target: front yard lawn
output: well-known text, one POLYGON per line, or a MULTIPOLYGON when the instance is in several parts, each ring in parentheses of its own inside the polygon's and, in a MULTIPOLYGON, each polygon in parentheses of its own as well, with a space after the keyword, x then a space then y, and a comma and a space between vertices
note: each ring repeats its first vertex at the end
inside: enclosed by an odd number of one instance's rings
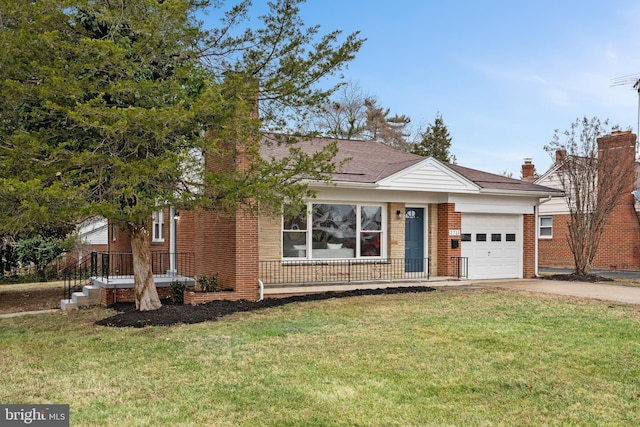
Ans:
POLYGON ((640 425, 640 308, 636 306, 485 289, 481 290, 450 290, 411 294, 364 296, 292 304, 228 316, 212 322, 165 327, 113 328, 94 324, 114 314, 113 310, 97 308, 0 320, 0 401, 7 403, 70 403, 72 426, 147 426, 170 425, 193 426, 513 425, 640 425))

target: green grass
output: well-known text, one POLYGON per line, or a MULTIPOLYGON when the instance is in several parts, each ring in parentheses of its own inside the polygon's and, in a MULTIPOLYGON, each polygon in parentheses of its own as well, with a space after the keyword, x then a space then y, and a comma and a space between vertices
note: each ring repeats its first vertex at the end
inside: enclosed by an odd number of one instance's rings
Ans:
POLYGON ((597 302, 580 302, 548 296, 535 296, 496 290, 447 290, 423 294, 360 297, 296 304, 255 312, 238 314, 218 321, 194 325, 132 329, 101 328, 92 322, 114 313, 101 308, 0 320, 0 403, 70 403, 72 426, 306 426, 517 425, 640 425, 640 309, 635 306, 597 302))

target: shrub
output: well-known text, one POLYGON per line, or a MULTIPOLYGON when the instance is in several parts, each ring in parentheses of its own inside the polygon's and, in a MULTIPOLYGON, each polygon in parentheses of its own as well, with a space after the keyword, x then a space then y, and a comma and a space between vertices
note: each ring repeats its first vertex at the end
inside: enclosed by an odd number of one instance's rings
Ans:
POLYGON ((200 290, 206 292, 213 292, 217 291, 218 287, 218 281, 217 274, 214 274, 210 276, 201 276, 197 279, 200 286, 200 290))
POLYGON ((187 287, 186 283, 178 280, 170 282, 171 294, 171 298, 175 303, 180 304, 184 303, 184 292, 187 287))

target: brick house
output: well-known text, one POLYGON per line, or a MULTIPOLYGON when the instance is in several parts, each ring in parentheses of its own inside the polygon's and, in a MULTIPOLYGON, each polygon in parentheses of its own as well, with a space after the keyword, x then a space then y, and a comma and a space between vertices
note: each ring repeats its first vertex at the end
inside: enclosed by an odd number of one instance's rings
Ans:
MULTIPOLYGON (((221 285, 235 290, 234 298, 257 298, 260 292, 259 281, 263 283, 265 296, 275 296, 316 290, 308 283, 321 282, 324 290, 329 282, 362 282, 378 280, 465 276, 472 279, 519 278, 536 276, 536 211, 540 198, 557 194, 556 190, 545 187, 401 152, 379 143, 367 141, 339 140, 337 162, 346 161, 330 183, 310 183, 318 195, 297 218, 287 218, 241 213, 230 216, 222 216, 210 211, 181 212, 175 226, 177 250, 195 252, 196 275, 218 274, 221 285), (384 272, 382 265, 393 269, 384 272)), ((333 141, 329 138, 299 142, 302 149, 312 152, 333 141)), ((278 158, 287 154, 278 144, 263 144, 263 155, 278 158)))
MULTIPOLYGON (((617 131, 597 139, 599 158, 609 150, 621 153, 620 159, 636 170, 635 179, 628 182, 627 192, 612 212, 604 228, 604 232, 592 268, 601 269, 612 269, 633 270, 640 269, 640 225, 639 206, 632 193, 638 186, 638 178, 639 165, 636 161, 636 135, 628 131, 617 131)), ((574 268, 574 259, 567 242, 567 226, 570 217, 567 203, 563 197, 556 197, 549 200, 541 201, 538 228, 539 267, 574 268)), ((557 151, 555 164, 543 175, 533 181, 537 184, 554 188, 562 188, 556 175, 567 154, 562 151, 557 151)), ((531 178, 532 170, 526 161, 522 168, 523 179, 531 178)))
MULTIPOLYGON (((256 299, 336 289, 335 285, 359 287, 397 286, 393 283, 419 280, 532 278, 537 274, 537 247, 536 230, 538 205, 541 199, 559 194, 557 190, 536 184, 450 164, 399 151, 377 142, 339 139, 336 163, 345 162, 333 176, 331 183, 309 183, 317 193, 300 214, 293 217, 254 215, 244 212, 227 215, 208 210, 178 211, 170 207, 154 213, 152 252, 193 253, 193 276, 217 274, 220 287, 233 290, 212 295, 189 292, 185 295, 185 303, 197 303, 212 299, 256 299)), ((109 251, 130 251, 127 235, 111 225, 108 230, 109 251)), ((318 138, 299 142, 300 148, 312 153, 335 140, 318 138)), ((262 144, 262 156, 278 158, 286 155, 286 149, 276 144, 262 144)), ((129 298, 124 294, 116 296, 119 301, 129 298)), ((168 270, 178 269, 169 262, 168 270)), ((106 304, 113 299, 102 297, 106 304)))

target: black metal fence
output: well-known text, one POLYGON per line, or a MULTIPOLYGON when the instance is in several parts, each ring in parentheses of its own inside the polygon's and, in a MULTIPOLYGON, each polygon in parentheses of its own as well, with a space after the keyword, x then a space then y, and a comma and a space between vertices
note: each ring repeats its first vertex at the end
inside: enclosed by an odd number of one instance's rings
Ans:
MULTIPOLYGON (((64 299, 70 299, 73 292, 81 290, 83 286, 89 284, 90 278, 94 277, 108 280, 111 276, 121 278, 134 277, 132 252, 93 252, 83 258, 76 264, 68 266, 63 270, 64 290, 64 299)), ((176 276, 189 277, 195 277, 195 256, 193 252, 171 253, 167 252, 153 251, 151 254, 152 270, 155 277, 172 277, 176 276)))
POLYGON ((468 279, 468 257, 451 257, 451 265, 452 271, 451 276, 455 277, 459 279, 463 278, 468 279))
POLYGON ((307 284, 330 283, 347 283, 373 281, 401 281, 415 279, 421 279, 428 280, 430 276, 430 258, 409 259, 405 258, 391 258, 379 260, 354 260, 350 259, 340 260, 315 261, 303 260, 288 260, 260 261, 260 278, 265 285, 272 284, 307 284))

